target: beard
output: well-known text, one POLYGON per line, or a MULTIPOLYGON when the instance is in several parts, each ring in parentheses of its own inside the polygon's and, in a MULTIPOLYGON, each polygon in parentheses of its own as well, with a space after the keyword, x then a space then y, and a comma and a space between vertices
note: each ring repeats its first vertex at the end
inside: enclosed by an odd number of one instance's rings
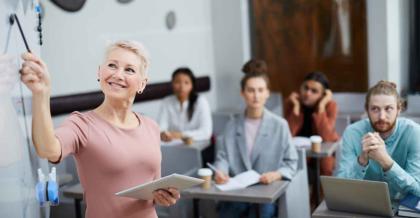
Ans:
POLYGON ((397 118, 395 118, 392 122, 388 122, 383 120, 379 120, 373 123, 369 116, 369 120, 371 124, 371 125, 376 132, 381 133, 386 133, 392 130, 394 127, 396 123, 397 118))

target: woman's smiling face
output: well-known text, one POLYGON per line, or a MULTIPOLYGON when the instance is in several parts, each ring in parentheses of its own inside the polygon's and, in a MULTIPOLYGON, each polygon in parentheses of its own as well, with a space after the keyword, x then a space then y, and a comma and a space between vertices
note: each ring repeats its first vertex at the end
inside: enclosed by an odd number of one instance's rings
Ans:
POLYGON ((115 48, 109 52, 104 63, 100 67, 98 72, 98 76, 100 80, 100 85, 102 90, 106 97, 123 100, 128 100, 135 97, 137 91, 142 91, 146 83, 146 79, 143 72, 141 72, 141 60, 136 54, 131 51, 127 49, 121 48, 115 48))

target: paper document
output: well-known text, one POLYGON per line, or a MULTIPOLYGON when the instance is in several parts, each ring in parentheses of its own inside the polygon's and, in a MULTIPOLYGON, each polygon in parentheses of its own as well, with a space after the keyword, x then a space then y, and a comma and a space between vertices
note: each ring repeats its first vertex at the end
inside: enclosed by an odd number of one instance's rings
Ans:
POLYGON ((311 142, 310 138, 306 137, 303 137, 299 136, 297 137, 293 137, 292 142, 295 146, 302 147, 309 147, 311 146, 311 142))
POLYGON ((189 188, 196 185, 203 184, 204 180, 192 177, 182 175, 178 174, 171 174, 171 175, 164 177, 160 179, 143 184, 129 188, 120 192, 116 193, 117 196, 121 196, 145 200, 149 200, 153 199, 153 192, 159 189, 176 188, 180 191, 184 189, 189 188))
POLYGON ((226 191, 240 189, 245 188, 251 185, 258 183, 261 176, 260 174, 253 170, 249 170, 234 177, 229 179, 229 180, 226 184, 216 185, 217 188, 222 191, 226 191))

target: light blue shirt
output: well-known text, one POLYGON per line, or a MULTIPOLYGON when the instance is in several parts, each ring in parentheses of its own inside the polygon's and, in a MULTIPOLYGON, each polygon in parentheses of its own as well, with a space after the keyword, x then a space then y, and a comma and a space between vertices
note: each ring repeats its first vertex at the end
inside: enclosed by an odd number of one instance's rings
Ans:
POLYGON ((361 120, 349 126, 345 131, 342 137, 342 147, 338 158, 339 160, 336 173, 336 177, 355 179, 362 179, 388 182, 391 200, 398 200, 410 192, 415 195, 420 196, 420 125, 408 119, 402 118, 398 118, 395 128, 392 134, 385 140, 386 149, 388 153, 394 161, 393 165, 388 171, 384 172, 378 162, 370 159, 368 165, 364 167, 358 163, 358 157, 362 152, 362 137, 369 132, 374 132, 374 131, 368 119, 361 120))

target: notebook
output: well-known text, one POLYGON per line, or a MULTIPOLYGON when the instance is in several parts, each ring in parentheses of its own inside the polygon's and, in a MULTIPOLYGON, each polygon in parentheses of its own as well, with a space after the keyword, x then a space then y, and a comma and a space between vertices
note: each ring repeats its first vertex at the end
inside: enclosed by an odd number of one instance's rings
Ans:
POLYGON ((418 213, 420 213, 420 198, 416 196, 411 194, 407 194, 407 196, 403 198, 400 202, 400 204, 406 207, 412 209, 410 210, 414 210, 418 213))
POLYGON ((418 217, 420 218, 420 212, 417 211, 409 208, 402 205, 401 204, 398 208, 398 214, 399 216, 410 217, 418 217))
POLYGON ((160 189, 172 188, 176 188, 180 191, 203 183, 204 180, 192 177, 182 175, 178 174, 171 174, 171 175, 143 184, 138 185, 121 191, 116 193, 117 196, 127 197, 144 200, 153 200, 153 191, 160 189))
POLYGON ((229 179, 227 183, 219 185, 216 185, 217 188, 222 191, 228 191, 233 190, 242 189, 254 184, 258 183, 261 176, 260 174, 253 170, 249 170, 249 171, 244 172, 235 176, 235 177, 229 179))

